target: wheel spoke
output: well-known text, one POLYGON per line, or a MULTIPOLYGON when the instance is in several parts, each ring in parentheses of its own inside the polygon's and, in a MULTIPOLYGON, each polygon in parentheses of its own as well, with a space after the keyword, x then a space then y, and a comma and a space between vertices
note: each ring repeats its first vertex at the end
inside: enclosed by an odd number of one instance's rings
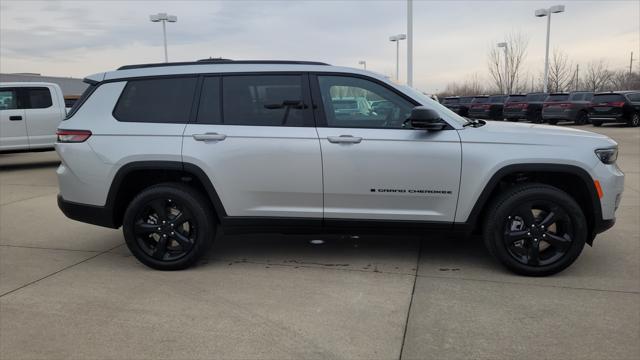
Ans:
POLYGON ((191 214, 187 211, 186 210, 182 210, 178 215, 173 218, 169 220, 169 223, 173 224, 175 228, 177 228, 186 222, 188 222, 192 220, 191 214))
POLYGON ((531 242, 528 253, 528 263, 529 265, 533 265, 535 266, 539 264, 539 259, 540 261, 539 254, 539 242, 531 242))
POLYGON ((136 223, 134 229, 135 233, 141 235, 153 233, 157 231, 159 226, 155 224, 151 224, 144 222, 140 223, 136 223))
POLYGON ((153 201, 149 202, 149 206, 153 209, 158 216, 159 221, 160 220, 166 220, 167 218, 167 209, 166 200, 164 199, 158 199, 153 201))
POLYGON ((161 236, 153 253, 152 256, 157 259, 162 260, 166 252, 167 246, 167 238, 162 236, 161 236))
POLYGON ((553 211, 549 211, 548 213, 544 218, 539 224, 544 226, 548 228, 551 225, 556 222, 557 218, 557 213, 552 210, 553 211))
POLYGON ((173 235, 172 234, 172 238, 178 242, 182 248, 183 251, 189 251, 192 245, 192 243, 190 239, 189 238, 178 231, 175 231, 173 235))
POLYGON ((545 241, 554 247, 562 251, 563 251, 569 246, 571 242, 571 239, 568 234, 564 237, 553 234, 549 232, 546 232, 544 239, 545 241))
POLYGON ((527 230, 524 230, 520 231, 507 231, 505 234, 504 238, 507 245, 511 245, 512 244, 516 241, 528 238, 527 232, 529 232, 527 230))
POLYGON ((535 223, 535 219, 532 210, 532 204, 530 203, 525 203, 517 209, 517 215, 521 216, 524 222, 525 226, 531 225, 535 223))

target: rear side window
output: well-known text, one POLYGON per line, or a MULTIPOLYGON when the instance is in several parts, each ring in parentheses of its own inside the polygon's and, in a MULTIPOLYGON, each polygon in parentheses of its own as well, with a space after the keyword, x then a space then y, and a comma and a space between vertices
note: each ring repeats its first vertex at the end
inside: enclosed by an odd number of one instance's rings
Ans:
POLYGON ((28 104, 27 109, 38 109, 47 108, 52 106, 52 99, 50 90, 45 87, 40 88, 29 88, 25 91, 27 91, 28 104))
POLYGON ((128 81, 113 112, 114 117, 119 121, 128 122, 173 123, 188 123, 196 86, 197 78, 191 78, 166 78, 135 80, 128 81))
POLYGON ((524 101, 526 97, 523 95, 513 95, 508 97, 506 102, 509 103, 520 102, 524 101))
POLYGON ((504 103, 506 96, 490 96, 488 100, 489 103, 504 103))
POLYGON ((303 93, 303 77, 299 75, 241 75, 237 76, 227 76, 222 78, 223 86, 222 102, 223 116, 222 123, 227 125, 278 126, 304 126, 308 122, 309 112, 305 107, 303 93))
POLYGON ((17 93, 15 89, 2 88, 0 91, 0 110, 4 110, 17 109, 18 107, 18 102, 17 93))
POLYGON ((592 103, 601 103, 616 102, 625 101, 625 97, 619 94, 602 94, 600 95, 594 95, 592 103))
POLYGON ((548 94, 544 93, 539 93, 541 94, 527 94, 526 97, 526 101, 529 102, 534 102, 539 101, 539 102, 543 101, 547 98, 548 94))
POLYGON ((545 101, 548 102, 553 102, 564 101, 568 100, 569 95, 567 94, 551 94, 553 95, 549 95, 545 101))
POLYGON ((487 97, 475 97, 473 101, 474 104, 478 104, 487 103, 488 99, 487 97))

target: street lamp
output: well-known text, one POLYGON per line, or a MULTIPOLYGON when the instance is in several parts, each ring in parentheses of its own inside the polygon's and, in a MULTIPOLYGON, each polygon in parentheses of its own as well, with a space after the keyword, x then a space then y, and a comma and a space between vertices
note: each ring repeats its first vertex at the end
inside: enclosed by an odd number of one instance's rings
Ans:
POLYGON ((404 34, 399 34, 389 37, 390 42, 391 41, 396 43, 396 81, 400 82, 399 81, 399 44, 401 40, 404 40, 408 37, 404 34))
POLYGON ((551 13, 560 13, 565 11, 565 5, 556 5, 546 9, 539 9, 535 11, 535 17, 548 17, 547 22, 546 50, 545 57, 544 82, 544 92, 547 92, 548 88, 548 81, 549 51, 550 31, 551 13))
POLYGON ((365 71, 367 69, 366 66, 366 62, 365 60, 361 60, 357 63, 360 65, 363 65, 365 71))
POLYGON ((509 94, 508 83, 509 72, 508 63, 508 44, 505 42, 501 42, 497 44, 497 48, 498 47, 504 48, 505 62, 505 76, 504 80, 505 88, 505 94, 507 95, 509 94))
POLYGON ((407 54, 407 85, 411 87, 413 84, 413 0, 407 0, 407 54))
POLYGON ((168 62, 167 44, 166 29, 166 22, 177 22, 177 16, 173 15, 169 15, 166 13, 159 13, 155 15, 150 15, 150 20, 153 22, 162 22, 163 35, 164 45, 164 50, 165 62, 168 62))

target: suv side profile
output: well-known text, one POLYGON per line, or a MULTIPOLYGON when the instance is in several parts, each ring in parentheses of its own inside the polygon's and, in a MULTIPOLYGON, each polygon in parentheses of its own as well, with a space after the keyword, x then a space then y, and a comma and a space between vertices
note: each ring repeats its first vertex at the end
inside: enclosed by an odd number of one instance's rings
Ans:
POLYGON ((460 234, 482 233, 486 246, 499 262, 516 273, 540 277, 559 272, 575 261, 586 243, 591 244, 597 234, 613 226, 625 176, 616 166, 617 144, 608 137, 586 131, 464 119, 418 91, 363 70, 310 62, 272 61, 236 61, 215 59, 200 62, 134 65, 87 77, 90 86, 59 128, 56 149, 63 161, 57 171, 60 188, 58 205, 68 218, 112 228, 122 227, 126 243, 137 260, 155 269, 178 270, 194 264, 209 248, 216 232, 342 233, 454 232, 460 234))
MULTIPOLYGON (((474 118, 483 119, 499 120, 503 120, 503 110, 504 104, 507 98, 507 95, 492 95, 487 97, 484 103, 474 101, 469 111, 469 116, 474 118)), ((478 97, 475 99, 479 99, 478 97)))

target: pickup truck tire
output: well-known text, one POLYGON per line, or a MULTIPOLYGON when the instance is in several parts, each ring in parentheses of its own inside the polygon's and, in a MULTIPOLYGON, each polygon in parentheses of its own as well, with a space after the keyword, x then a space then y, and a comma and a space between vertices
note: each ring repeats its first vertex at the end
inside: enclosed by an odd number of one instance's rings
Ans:
POLYGON ((545 184, 530 183, 515 186, 500 194, 490 205, 484 224, 484 242, 489 252, 501 263, 513 272, 528 276, 547 276, 561 271, 573 263, 580 254, 587 239, 587 222, 581 209, 573 198, 561 190, 545 184))
POLYGON ((131 202, 125 212, 123 222, 123 232, 127 246, 134 256, 142 263, 153 268, 161 270, 178 270, 186 268, 192 265, 207 252, 212 243, 215 232, 215 225, 213 212, 209 203, 203 200, 207 198, 195 190, 179 183, 164 183, 149 187, 138 194, 131 202))

